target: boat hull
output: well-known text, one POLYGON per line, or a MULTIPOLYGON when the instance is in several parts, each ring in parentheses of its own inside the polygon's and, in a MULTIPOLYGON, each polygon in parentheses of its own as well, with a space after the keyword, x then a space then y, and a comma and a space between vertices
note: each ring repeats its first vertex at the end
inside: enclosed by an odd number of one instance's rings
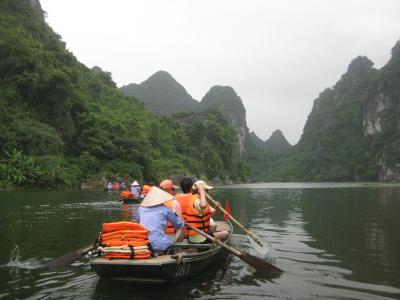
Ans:
MULTIPOLYGON (((221 246, 215 246, 207 250, 193 254, 185 254, 178 258, 176 256, 164 255, 152 259, 134 260, 120 259, 110 260, 103 258, 97 258, 91 261, 91 267, 101 278, 109 278, 121 280, 129 280, 144 283, 149 283, 176 282, 184 279, 201 272, 211 264, 217 260, 225 260, 228 254, 221 246)), ((230 223, 228 228, 232 228, 230 223)), ((229 240, 232 234, 232 231, 229 240)))

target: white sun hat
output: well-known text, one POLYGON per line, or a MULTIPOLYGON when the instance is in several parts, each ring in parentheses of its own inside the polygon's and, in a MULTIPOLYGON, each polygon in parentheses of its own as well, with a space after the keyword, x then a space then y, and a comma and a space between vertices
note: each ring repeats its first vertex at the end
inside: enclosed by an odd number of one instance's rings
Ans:
POLYGON ((155 186, 151 188, 151 189, 147 194, 140 205, 144 207, 149 207, 159 205, 173 199, 173 195, 170 194, 155 186))
POLYGON ((205 181, 201 180, 196 181, 193 185, 193 187, 198 188, 203 187, 203 188, 208 190, 213 188, 212 186, 208 185, 205 181))

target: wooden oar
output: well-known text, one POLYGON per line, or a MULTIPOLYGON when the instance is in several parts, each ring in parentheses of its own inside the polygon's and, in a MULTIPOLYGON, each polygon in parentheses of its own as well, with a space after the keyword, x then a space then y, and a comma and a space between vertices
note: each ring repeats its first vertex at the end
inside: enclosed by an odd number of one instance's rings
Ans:
POLYGON ((262 259, 250 254, 247 252, 236 249, 224 243, 220 240, 215 238, 196 228, 186 223, 186 226, 215 243, 219 245, 245 262, 257 270, 262 270, 267 271, 273 273, 283 273, 283 270, 278 268, 266 261, 262 259))
POLYGON ((272 248, 270 244, 264 239, 260 237, 255 235, 254 233, 247 229, 240 223, 230 214, 223 208, 219 205, 217 201, 212 198, 208 193, 205 193, 206 197, 211 201, 213 202, 215 206, 228 216, 229 219, 231 220, 245 232, 249 237, 249 239, 255 250, 261 254, 265 256, 267 255, 272 248))
POLYGON ((77 250, 75 250, 62 256, 55 259, 46 263, 39 268, 43 269, 51 269, 59 267, 68 265, 77 260, 83 257, 84 255, 93 250, 97 247, 97 244, 93 244, 86 246, 77 250))

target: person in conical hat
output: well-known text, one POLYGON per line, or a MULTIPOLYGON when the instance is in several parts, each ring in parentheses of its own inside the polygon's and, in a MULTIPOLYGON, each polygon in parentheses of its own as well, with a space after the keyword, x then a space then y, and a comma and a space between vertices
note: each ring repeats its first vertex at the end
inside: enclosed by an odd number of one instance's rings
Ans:
POLYGON ((159 254, 167 253, 172 244, 178 239, 183 238, 183 231, 184 223, 172 210, 172 209, 164 205, 164 203, 173 199, 173 196, 159 188, 154 186, 151 189, 143 200, 138 210, 138 220, 140 224, 147 228, 150 232, 148 237, 153 249, 154 253, 159 254), (172 224, 177 231, 175 237, 168 236, 165 232, 168 220, 172 224))
POLYGON ((136 180, 132 182, 131 187, 131 192, 133 195, 134 199, 139 199, 140 195, 140 185, 136 180))

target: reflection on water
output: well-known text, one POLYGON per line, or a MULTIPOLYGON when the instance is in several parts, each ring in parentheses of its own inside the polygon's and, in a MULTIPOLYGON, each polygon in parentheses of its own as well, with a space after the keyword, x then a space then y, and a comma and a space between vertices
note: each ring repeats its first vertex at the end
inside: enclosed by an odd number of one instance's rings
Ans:
MULTIPOLYGON (((214 266, 206 272, 178 284, 161 285, 157 287, 100 279, 91 271, 86 258, 56 270, 39 270, 34 268, 42 263, 93 242, 101 228, 101 223, 120 220, 131 220, 135 215, 136 205, 119 203, 118 194, 97 191, 27 192, 0 192, 0 298, 95 298, 104 299, 126 297, 137 299, 210 299, 259 299, 267 297, 277 299, 400 299, 400 241, 398 230, 400 223, 400 187, 394 185, 366 184, 266 184, 231 186, 213 190, 213 197, 223 202, 229 200, 234 215, 246 226, 270 242, 274 248, 271 253, 277 265, 286 271, 283 275, 275 278, 261 272, 256 272, 235 256, 214 266)), ((246 237, 237 228, 232 240, 234 246, 254 253, 246 237)))

